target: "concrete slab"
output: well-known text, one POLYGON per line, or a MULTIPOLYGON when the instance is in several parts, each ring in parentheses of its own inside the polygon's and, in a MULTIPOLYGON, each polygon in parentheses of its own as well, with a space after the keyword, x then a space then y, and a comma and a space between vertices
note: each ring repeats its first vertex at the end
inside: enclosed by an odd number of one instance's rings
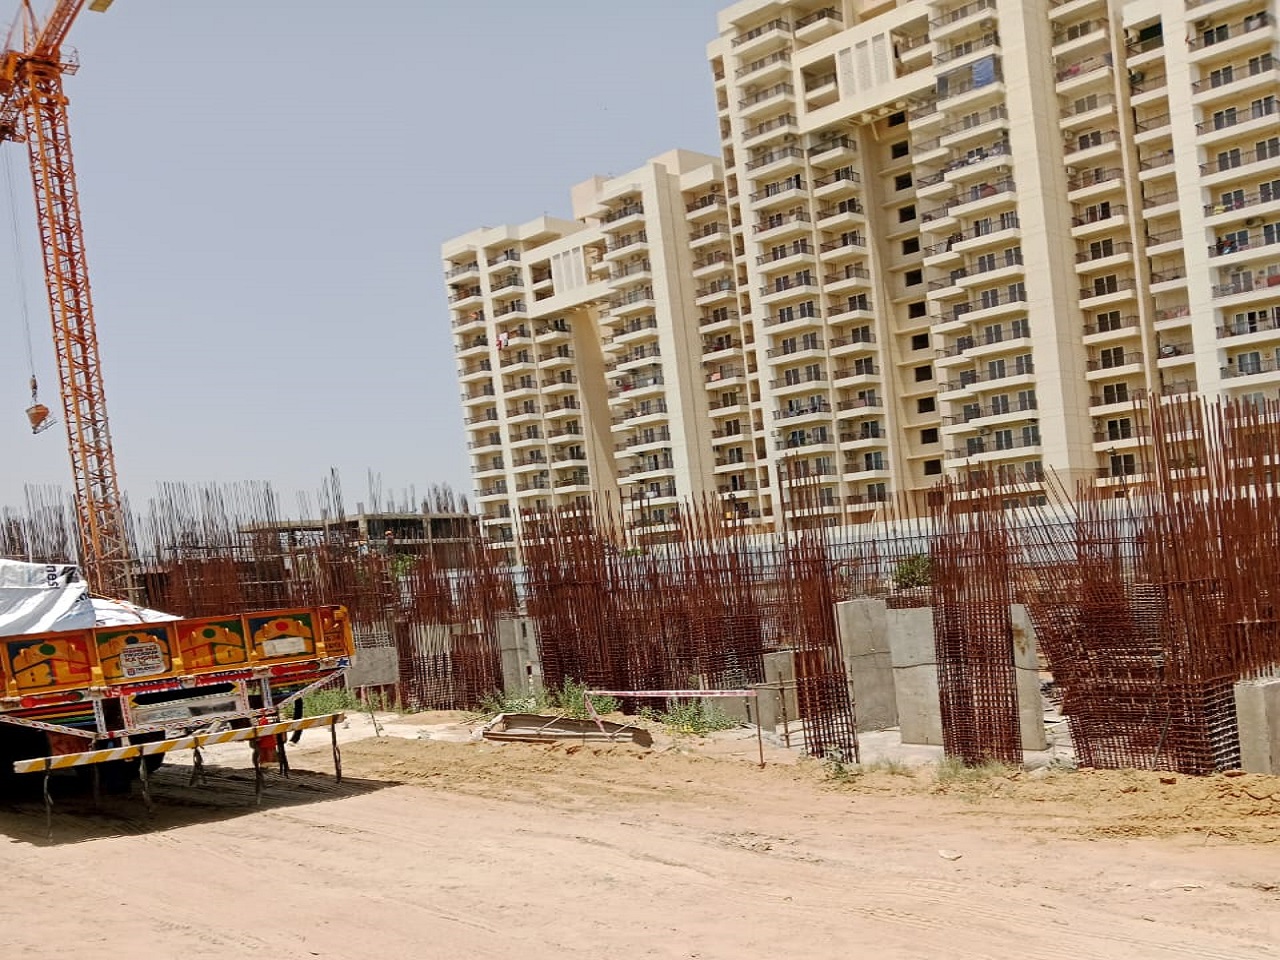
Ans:
POLYGON ((937 664, 933 635, 933 614, 929 607, 886 610, 886 624, 895 695, 895 707, 903 742, 909 744, 941 745, 943 741, 937 664))

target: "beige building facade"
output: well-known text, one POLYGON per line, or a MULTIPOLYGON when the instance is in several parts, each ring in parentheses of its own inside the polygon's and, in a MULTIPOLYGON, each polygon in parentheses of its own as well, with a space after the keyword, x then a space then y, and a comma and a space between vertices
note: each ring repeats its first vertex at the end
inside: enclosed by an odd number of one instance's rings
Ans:
POLYGON ((803 524, 856 523, 897 492, 917 497, 940 476, 982 469, 1009 481, 1010 505, 1033 502, 1047 470, 1064 479, 1119 483, 1140 468, 1144 426, 1133 413, 1134 397, 1179 395, 1276 396, 1280 306, 1280 143, 1276 134, 1275 5, 1265 1, 979 0, 877 4, 748 0, 721 12, 718 39, 709 46, 738 262, 741 312, 762 371, 757 419, 766 428, 757 477, 766 510, 788 498, 789 473, 818 475, 819 491, 791 504, 803 524))
MULTIPOLYGON (((716 491, 745 522, 780 526, 785 502, 797 527, 871 520, 899 495, 917 499, 941 476, 988 470, 1007 483, 1009 504, 1035 503, 1047 476, 1117 485, 1139 470, 1146 427, 1132 405, 1137 396, 1275 397, 1280 378, 1280 160, 1275 3, 1267 0, 917 0, 880 4, 746 0, 721 11, 717 38, 708 46, 723 160, 722 187, 709 160, 696 168, 709 178, 694 190, 687 171, 668 196, 682 205, 686 230, 670 256, 649 257, 657 303, 682 303, 687 323, 661 343, 662 325, 631 331, 627 251, 617 245, 636 224, 618 220, 604 181, 590 185, 568 231, 600 233, 612 266, 589 272, 609 310, 594 323, 602 368, 653 332, 658 350, 689 350, 683 359, 662 353, 662 378, 685 377, 663 400, 699 426, 671 432, 671 472, 637 478, 664 490, 716 491)), ((637 464, 614 453, 586 489, 615 490, 637 464)), ((601 389, 618 392, 620 366, 634 389, 655 371, 630 352, 601 389)), ((620 395, 603 399, 611 418, 632 408, 620 395)), ((447 247, 447 270, 462 263, 447 247)))
MULTIPOLYGON (((520 524, 550 510, 601 500, 617 504, 640 540, 660 540, 675 530, 681 505, 730 488, 733 478, 722 479, 708 414, 710 404, 723 402, 728 384, 746 383, 748 356, 743 343, 731 337, 706 339, 721 317, 737 316, 722 168, 717 158, 677 149, 623 176, 595 178, 572 189, 573 220, 542 218, 525 224, 478 229, 444 244, 443 256, 472 473, 485 537, 492 545, 514 552, 520 524), (715 375, 705 372, 704 355, 717 366, 715 375)), ((744 488, 740 509, 746 523, 757 506, 744 488)))

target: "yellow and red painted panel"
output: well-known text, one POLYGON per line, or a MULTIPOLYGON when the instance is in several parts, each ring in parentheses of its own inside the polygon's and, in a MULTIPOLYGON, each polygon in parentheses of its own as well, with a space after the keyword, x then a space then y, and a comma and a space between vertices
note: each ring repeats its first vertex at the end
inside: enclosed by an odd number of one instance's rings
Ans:
POLYGON ((182 661, 175 656, 176 646, 172 621, 95 630, 97 653, 104 680, 108 683, 130 683, 176 675, 182 672, 182 661))
POLYGON ((246 626, 242 618, 221 618, 217 619, 185 620, 176 622, 176 630, 179 656, 186 671, 227 668, 248 665, 250 660, 250 644, 246 626))
POLYGON ((297 609, 245 616, 252 647, 252 655, 255 660, 279 663, 315 659, 324 653, 318 653, 319 627, 315 610, 297 609))
POLYGON ((350 656, 354 648, 346 610, 338 606, 271 611, 236 617, 205 618, 76 631, 36 634, 0 639, 0 696, 21 697, 99 686, 141 683, 175 677, 210 674, 262 665, 284 665, 319 659, 350 656))
POLYGON ((3 640, 3 661, 0 665, 0 687, 10 696, 17 696, 53 692, 90 686, 101 681, 96 654, 93 631, 84 630, 29 635, 3 640))

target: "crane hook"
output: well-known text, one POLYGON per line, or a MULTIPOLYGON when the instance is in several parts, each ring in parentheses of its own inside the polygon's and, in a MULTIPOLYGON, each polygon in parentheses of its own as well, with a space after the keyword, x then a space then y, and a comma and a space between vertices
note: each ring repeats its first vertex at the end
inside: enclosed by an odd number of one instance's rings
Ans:
POLYGON ((33 375, 30 380, 31 396, 31 404, 26 411, 33 435, 38 434, 51 427, 54 423, 50 418, 50 411, 47 406, 39 402, 38 395, 38 385, 36 377, 33 375))

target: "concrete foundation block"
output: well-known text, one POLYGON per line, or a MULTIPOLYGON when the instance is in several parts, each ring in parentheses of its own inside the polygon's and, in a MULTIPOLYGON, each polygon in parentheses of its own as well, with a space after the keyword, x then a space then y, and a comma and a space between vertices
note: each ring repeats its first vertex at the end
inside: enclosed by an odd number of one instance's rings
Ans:
POLYGON ((391 647, 358 648, 352 656, 350 669, 346 676, 346 686, 353 689, 363 687, 393 685, 398 682, 398 660, 397 651, 391 647))
POLYGON ((504 692, 514 696, 528 696, 542 692, 542 672, 537 646, 534 622, 527 618, 509 618, 498 621, 497 630, 501 661, 504 692))
POLYGON ((928 607, 885 610, 890 659, 894 684, 896 713, 903 743, 937 745, 943 744, 938 672, 933 633, 933 613, 928 607))
POLYGON ((1255 680, 1242 681, 1233 686, 1238 724, 1241 755, 1241 769, 1251 773, 1275 775, 1280 774, 1280 677, 1255 680))
POLYGON ((889 729, 898 725, 898 717, 894 677, 889 646, 886 603, 879 599, 861 599, 835 604, 836 626, 856 715, 858 732, 889 729))

